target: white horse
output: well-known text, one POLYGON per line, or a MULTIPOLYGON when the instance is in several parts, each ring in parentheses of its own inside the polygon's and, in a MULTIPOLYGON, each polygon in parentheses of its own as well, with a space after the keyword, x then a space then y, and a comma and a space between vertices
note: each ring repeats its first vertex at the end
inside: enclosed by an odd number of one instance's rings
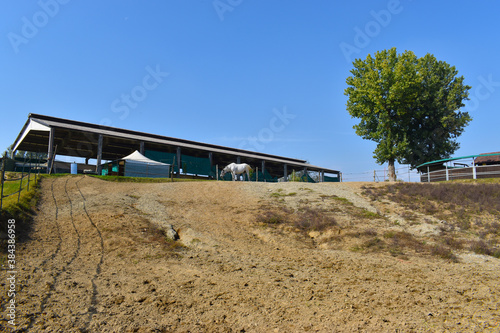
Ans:
POLYGON ((221 173, 221 179, 226 173, 231 172, 232 176, 232 180, 235 181, 236 179, 236 175, 240 175, 246 173, 248 181, 250 181, 250 171, 252 171, 252 169, 248 164, 244 163, 241 164, 231 163, 224 168, 221 173))

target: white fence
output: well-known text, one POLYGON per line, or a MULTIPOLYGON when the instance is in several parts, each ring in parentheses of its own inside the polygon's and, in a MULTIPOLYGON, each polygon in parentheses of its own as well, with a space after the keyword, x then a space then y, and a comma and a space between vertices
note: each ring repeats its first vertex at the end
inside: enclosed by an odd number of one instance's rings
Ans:
POLYGON ((470 166, 450 166, 446 165, 444 169, 426 172, 427 173, 422 173, 420 177, 422 182, 427 182, 446 181, 464 179, 496 178, 500 177, 500 165, 492 165, 478 166, 474 165, 470 166))
MULTIPOLYGON (((358 173, 342 173, 342 182, 362 181, 369 182, 381 182, 388 181, 388 169, 382 170, 372 170, 364 172, 358 173)), ((411 170, 408 165, 402 165, 396 169, 396 177, 398 181, 413 182, 420 182, 420 176, 417 170, 411 170)))

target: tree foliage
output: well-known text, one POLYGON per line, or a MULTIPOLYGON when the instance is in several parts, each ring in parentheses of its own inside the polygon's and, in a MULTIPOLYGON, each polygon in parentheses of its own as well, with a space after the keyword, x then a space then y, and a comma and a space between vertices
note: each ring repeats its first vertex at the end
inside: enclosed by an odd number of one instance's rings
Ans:
POLYGON ((468 99, 468 91, 471 87, 464 84, 463 76, 457 77, 458 70, 430 54, 418 59, 413 52, 409 51, 399 54, 393 49, 376 52, 374 56, 368 55, 365 60, 357 59, 353 62, 354 67, 346 81, 348 85, 344 94, 348 96, 347 109, 351 117, 360 119, 360 123, 354 126, 355 132, 364 139, 375 141, 377 145, 373 156, 380 165, 389 161, 389 174, 394 168, 394 160, 414 167, 427 161, 449 157, 460 146, 456 140, 462 133, 465 127, 471 120, 470 114, 459 110, 464 106, 463 101, 468 99))

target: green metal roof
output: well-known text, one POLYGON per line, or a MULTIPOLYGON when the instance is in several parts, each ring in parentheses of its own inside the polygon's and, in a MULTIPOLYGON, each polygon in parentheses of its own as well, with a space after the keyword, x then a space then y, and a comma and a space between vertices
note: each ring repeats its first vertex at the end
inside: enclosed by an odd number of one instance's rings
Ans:
POLYGON ((481 156, 495 156, 500 155, 499 153, 492 153, 488 154, 470 155, 467 156, 450 158, 432 161, 421 164, 416 167, 417 169, 424 166, 428 166, 436 164, 445 163, 450 161, 464 159, 471 158, 475 158, 481 156))

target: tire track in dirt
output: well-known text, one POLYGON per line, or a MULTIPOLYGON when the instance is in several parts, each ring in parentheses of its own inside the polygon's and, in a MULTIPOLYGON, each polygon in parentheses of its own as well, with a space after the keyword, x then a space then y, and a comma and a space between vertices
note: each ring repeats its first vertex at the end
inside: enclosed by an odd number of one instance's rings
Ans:
MULTIPOLYGON (((53 261, 54 259, 59 253, 61 249, 62 240, 60 228, 58 218, 58 213, 59 209, 57 203, 54 192, 54 187, 55 179, 52 179, 50 186, 51 197, 54 205, 55 210, 54 215, 54 219, 53 223, 49 223, 49 225, 53 225, 57 235, 57 242, 55 246, 55 250, 46 258, 41 261, 40 264, 33 268, 32 273, 33 275, 37 273, 40 269, 44 269, 49 261, 53 261)), ((22 292, 24 288, 28 286, 27 284, 22 284, 19 289, 19 292, 22 292)))
POLYGON ((46 186, 46 200, 35 223, 39 226, 34 232, 34 242, 30 247, 36 246, 45 250, 33 254, 24 261, 27 266, 28 276, 23 287, 29 291, 24 292, 27 299, 33 299, 23 311, 26 315, 25 322, 19 324, 29 330, 50 331, 69 326, 79 327, 82 331, 89 331, 94 317, 98 313, 97 306, 99 302, 98 283, 104 260, 104 237, 87 209, 85 193, 85 177, 47 178, 51 183, 46 186), (52 322, 54 318, 58 318, 58 323, 50 329, 46 328, 48 323, 52 322))
POLYGON ((90 223, 97 233, 100 241, 99 261, 96 266, 95 273, 92 278, 91 281, 92 288, 91 305, 89 308, 89 316, 88 321, 86 324, 86 328, 88 329, 92 320, 93 316, 97 313, 97 298, 98 294, 97 289, 96 280, 101 273, 101 267, 103 263, 104 259, 104 241, 101 232, 90 216, 86 208, 86 199, 78 185, 79 182, 86 178, 82 176, 75 184, 82 198, 83 202, 83 209, 90 223))
MULTIPOLYGON (((33 269, 32 274, 36 275, 40 269, 41 270, 50 269, 48 263, 53 262, 58 255, 61 250, 62 240, 60 226, 58 219, 59 209, 55 195, 54 186, 56 179, 52 179, 50 186, 50 190, 51 196, 54 206, 54 218, 52 223, 49 222, 48 224, 54 226, 55 231, 57 236, 57 242, 55 245, 55 250, 38 265, 33 269)), ((39 309, 36 313, 41 314, 44 309, 44 305, 50 294, 49 290, 49 294, 45 295, 40 304, 39 309)), ((35 321, 37 317, 33 317, 29 324, 27 328, 31 328, 35 321)), ((23 292, 24 288, 30 286, 30 284, 22 284, 19 293, 23 292)), ((31 278, 31 274, 29 277, 31 278)))
MULTIPOLYGON (((80 250, 81 242, 81 238, 79 233, 76 227, 73 215, 73 203, 69 195, 67 188, 68 182, 71 179, 67 177, 64 186, 64 192, 69 204, 69 214, 72 226, 77 239, 77 245, 71 257, 68 261, 64 263, 61 269, 56 271, 53 277, 53 282, 49 286, 49 290, 45 296, 42 300, 40 306, 40 313, 43 313, 46 307, 48 302, 51 298, 56 290, 57 285, 60 283, 59 279, 62 273, 67 271, 68 267, 72 264, 79 254, 80 250)), ((34 322, 32 320, 30 327, 34 322)))
MULTIPOLYGON (((32 329, 40 320, 41 316, 46 314, 46 310, 57 289, 60 282, 61 274, 66 271, 76 258, 80 248, 80 236, 74 223, 73 212, 73 205, 68 193, 67 189, 69 178, 63 179, 57 178, 52 180, 50 187, 50 191, 54 207, 53 218, 45 216, 41 218, 41 224, 40 231, 36 233, 42 235, 42 237, 47 238, 52 234, 50 230, 55 229, 57 239, 53 253, 39 263, 36 254, 33 258, 29 258, 31 265, 35 267, 32 272, 28 277, 30 280, 25 286, 36 290, 39 294, 40 302, 36 308, 31 314, 26 311, 29 321, 26 329, 32 329), (71 225, 68 232, 64 216, 68 209, 71 225), (76 245, 70 242, 76 238, 77 240, 76 245), (65 241, 61 238, 64 233, 65 241), (72 236, 73 232, 76 237, 72 236), (64 181, 64 185, 60 184, 64 181)), ((50 248, 51 244, 50 240, 45 240, 44 246, 50 248)), ((30 294, 29 297, 35 296, 30 294)))
POLYGON ((57 242, 55 251, 48 257, 41 262, 40 265, 35 267, 33 271, 34 274, 41 268, 45 267, 49 261, 52 261, 57 256, 61 249, 62 240, 60 228, 58 218, 59 209, 57 203, 54 192, 54 186, 55 178, 51 183, 51 196, 54 203, 55 210, 54 217, 54 223, 57 234, 57 238, 58 240, 57 242))
MULTIPOLYGON (((42 227, 46 232, 37 234, 40 238, 35 236, 32 242, 42 244, 44 251, 39 254, 41 262, 31 266, 31 268, 21 266, 21 278, 18 287, 17 293, 31 299, 43 299, 47 296, 30 293, 27 291, 43 279, 44 272, 54 269, 52 264, 54 260, 59 254, 61 250, 62 242, 60 224, 58 219, 59 211, 58 203, 55 194, 54 185, 57 179, 54 178, 50 180, 50 186, 47 186, 46 191, 50 193, 44 198, 48 198, 46 204, 54 207, 53 211, 47 211, 39 214, 37 218, 45 222, 42 227), (54 237, 56 240, 54 243, 54 237)), ((28 319, 28 327, 30 329, 36 319, 42 312, 41 301, 38 305, 36 301, 31 306, 23 309, 28 319)), ((18 305, 22 306, 26 303, 21 301, 18 305)), ((23 247, 20 253, 22 253, 27 249, 23 247)), ((24 263, 24 258, 19 262, 24 263)))

